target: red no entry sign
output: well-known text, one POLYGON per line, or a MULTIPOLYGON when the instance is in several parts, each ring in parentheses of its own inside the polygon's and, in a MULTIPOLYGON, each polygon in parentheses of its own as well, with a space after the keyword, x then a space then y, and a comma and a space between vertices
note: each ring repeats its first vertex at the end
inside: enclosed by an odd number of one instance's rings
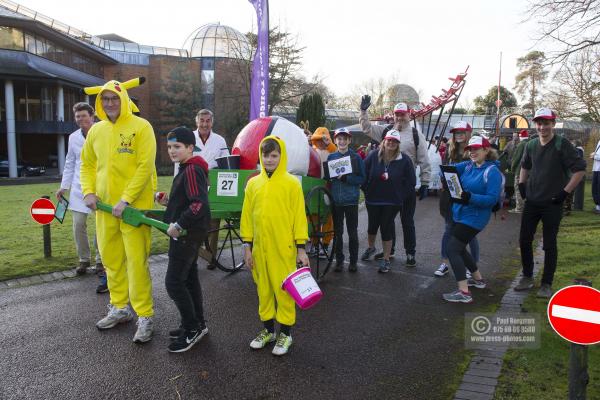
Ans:
POLYGON ((33 219, 40 224, 45 225, 50 223, 54 218, 55 210, 55 206, 49 199, 41 198, 34 201, 31 207, 30 212, 33 219))
POLYGON ((569 341, 577 344, 588 345, 595 344, 600 342, 600 291, 591 287, 585 286, 577 285, 564 288, 555 293, 549 302, 547 311, 549 320, 552 327, 560 336, 569 341))

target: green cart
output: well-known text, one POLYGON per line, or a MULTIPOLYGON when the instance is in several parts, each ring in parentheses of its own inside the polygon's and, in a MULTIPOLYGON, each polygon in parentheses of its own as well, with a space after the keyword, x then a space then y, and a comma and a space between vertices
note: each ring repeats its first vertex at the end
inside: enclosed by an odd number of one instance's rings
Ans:
MULTIPOLYGON (((240 237, 238 232, 244 196, 244 190, 249 179, 259 173, 257 170, 236 170, 214 169, 209 171, 209 201, 212 219, 222 219, 218 232, 224 231, 225 235, 220 241, 213 258, 212 251, 201 252, 201 256, 222 270, 228 272, 235 272, 244 266, 240 237), (220 261, 225 250, 230 251, 231 259, 226 263, 220 261)), ((311 267, 316 278, 320 279, 328 272, 333 260, 333 250, 336 240, 332 224, 328 222, 333 212, 333 200, 331 194, 327 188, 325 180, 306 176, 298 176, 305 196, 306 213, 308 218, 310 242, 312 246, 313 261, 311 261, 311 267), (325 246, 325 243, 333 243, 333 246, 325 246)))

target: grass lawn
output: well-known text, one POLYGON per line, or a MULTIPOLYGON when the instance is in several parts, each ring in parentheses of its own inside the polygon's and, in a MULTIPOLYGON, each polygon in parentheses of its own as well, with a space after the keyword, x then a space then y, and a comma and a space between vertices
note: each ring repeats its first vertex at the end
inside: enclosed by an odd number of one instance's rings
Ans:
MULTIPOLYGON (((49 195, 55 201, 54 193, 58 187, 59 183, 41 184, 6 186, 0 186, 0 197, 4 202, 0 210, 0 270, 0 280, 27 276, 72 268, 78 263, 72 232, 72 219, 69 211, 62 225, 55 220, 51 225, 52 249, 52 258, 44 258, 43 247, 42 227, 33 221, 29 212, 31 204, 34 200, 44 195, 49 195)), ((152 254, 167 252, 168 244, 167 236, 153 228, 152 233, 152 254)), ((173 177, 166 176, 158 178, 158 190, 169 192, 173 177)), ((92 241, 95 228, 95 218, 88 218, 88 232, 92 241)))
MULTIPOLYGON (((495 400, 522 399, 564 399, 568 397, 568 371, 570 344, 553 331, 547 320, 547 301, 535 298, 534 291, 522 306, 529 312, 538 313, 545 318, 541 322, 541 348, 536 350, 509 350, 505 356, 502 372, 495 396, 495 400)), ((600 267, 598 263, 600 259, 600 216, 593 213, 593 203, 591 199, 591 185, 586 186, 586 200, 583 211, 573 213, 569 216, 563 218, 558 238, 559 254, 558 265, 553 286, 555 290, 573 284, 573 278, 585 278, 592 281, 593 287, 600 288, 600 267)), ((600 345, 589 346, 588 355, 588 370, 590 381, 587 390, 587 399, 600 399, 600 345)))

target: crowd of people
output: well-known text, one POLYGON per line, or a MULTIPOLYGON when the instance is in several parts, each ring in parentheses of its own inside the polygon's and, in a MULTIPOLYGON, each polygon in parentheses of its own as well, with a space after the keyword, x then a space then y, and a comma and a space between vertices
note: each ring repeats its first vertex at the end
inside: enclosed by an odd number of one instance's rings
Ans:
MULTIPOLYGON (((417 268, 415 214, 418 201, 427 198, 432 181, 446 183, 438 188, 439 210, 445 224, 440 239, 441 264, 431 271, 436 277, 444 277, 452 268, 458 289, 442 296, 448 302, 472 303, 471 288, 485 288, 487 284, 478 267, 480 255, 478 236, 504 199, 505 187, 514 188, 515 213, 521 213, 520 243, 523 275, 515 290, 530 290, 533 286, 533 239, 538 223, 542 220, 545 257, 539 297, 550 298, 557 257, 556 239, 565 201, 582 179, 587 164, 574 145, 554 132, 556 113, 546 107, 535 112, 536 137, 529 137, 528 130, 518 133, 500 155, 487 136, 473 133, 470 123, 461 120, 450 128, 450 139, 442 141, 432 163, 430 143, 410 121, 410 108, 404 103, 396 104, 391 125, 376 125, 369 120, 370 96, 362 96, 359 122, 362 130, 372 141, 373 145, 352 150, 352 133, 346 128, 336 129, 332 139, 327 128, 319 127, 308 139, 322 160, 321 176, 327 179, 334 202, 330 223, 337 236, 334 248, 336 272, 343 272, 345 264, 343 237, 348 234, 349 272, 359 270, 359 246, 358 226, 360 194, 362 190, 368 215, 367 246, 360 257, 361 261, 379 260, 378 272, 384 274, 394 268, 392 260, 396 257, 396 216, 401 219, 406 268, 417 268), (347 157, 351 166, 348 173, 328 176, 326 164, 347 157), (453 167, 461 187, 451 189, 445 174, 441 174, 439 164, 453 167), (505 181, 509 171, 516 177, 514 183, 505 181), (381 252, 375 247, 380 234, 381 252)), ((169 259, 164 286, 180 312, 180 326, 170 332, 169 352, 186 352, 207 333, 197 261, 201 245, 207 243, 214 262, 219 221, 211 217, 208 196, 208 171, 217 166, 215 159, 228 153, 224 138, 212 131, 213 113, 203 108, 196 116, 197 131, 182 126, 172 129, 167 136, 168 153, 176 169, 170 193, 156 193, 156 141, 151 124, 137 115, 125 87, 116 81, 107 82, 99 91, 95 106, 78 102, 73 110, 80 129, 70 135, 65 172, 57 196, 61 197, 69 190, 74 236, 80 262, 77 272, 83 274, 90 266, 90 250, 86 230, 86 218, 100 200, 113 206, 112 213, 96 212, 96 269, 101 278, 97 291, 111 293, 107 315, 96 323, 98 330, 106 330, 139 316, 133 342, 144 343, 152 339, 154 310, 148 260, 150 249, 150 227, 125 225, 121 216, 127 206, 150 210, 155 201, 166 207, 164 221, 169 224, 169 259)), ((274 342, 273 355, 286 355, 292 344, 291 330, 296 320, 295 302, 280 284, 298 265, 309 266, 310 248, 303 193, 299 181, 287 171, 286 143, 274 135, 263 138, 259 148, 260 174, 247 181, 240 225, 245 265, 251 269, 259 299, 258 316, 264 327, 250 343, 250 348, 261 349, 274 342)), ((594 161, 593 191, 596 210, 600 213, 600 142, 590 156, 594 161)))

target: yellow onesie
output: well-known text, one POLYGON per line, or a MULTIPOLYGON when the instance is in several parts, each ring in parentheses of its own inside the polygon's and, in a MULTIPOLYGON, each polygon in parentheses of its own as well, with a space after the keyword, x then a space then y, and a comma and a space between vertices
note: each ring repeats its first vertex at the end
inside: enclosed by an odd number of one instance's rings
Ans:
MULTIPOLYGON (((156 141, 153 129, 149 122, 132 114, 131 102, 124 85, 116 81, 109 81, 102 88, 96 99, 96 114, 101 121, 93 125, 89 132, 81 153, 81 183, 83 195, 95 194, 104 202, 114 206, 121 200, 128 202, 131 206, 142 209, 152 208, 156 179, 155 159, 156 155, 156 141), (120 114, 115 123, 110 121, 102 106, 101 91, 109 91, 118 95, 121 101, 120 114)), ((125 307, 130 301, 135 312, 141 317, 153 317, 152 285, 148 264, 151 241, 150 227, 143 225, 137 228, 126 224, 121 220, 105 212, 97 211, 96 216, 98 246, 106 269, 111 304, 119 308, 125 307)))
POLYGON ((277 140, 281 149, 281 158, 278 166, 269 178, 263 166, 262 154, 259 150, 261 169, 260 174, 250 179, 246 187, 241 219, 240 233, 244 242, 252 242, 253 269, 252 274, 257 287, 259 302, 259 318, 263 321, 274 319, 281 324, 294 325, 296 316, 294 299, 281 288, 283 280, 296 269, 297 244, 305 244, 308 238, 308 230, 303 192, 300 183, 297 178, 287 172, 287 155, 284 142, 275 136, 268 136, 260 142, 270 139, 277 140))

